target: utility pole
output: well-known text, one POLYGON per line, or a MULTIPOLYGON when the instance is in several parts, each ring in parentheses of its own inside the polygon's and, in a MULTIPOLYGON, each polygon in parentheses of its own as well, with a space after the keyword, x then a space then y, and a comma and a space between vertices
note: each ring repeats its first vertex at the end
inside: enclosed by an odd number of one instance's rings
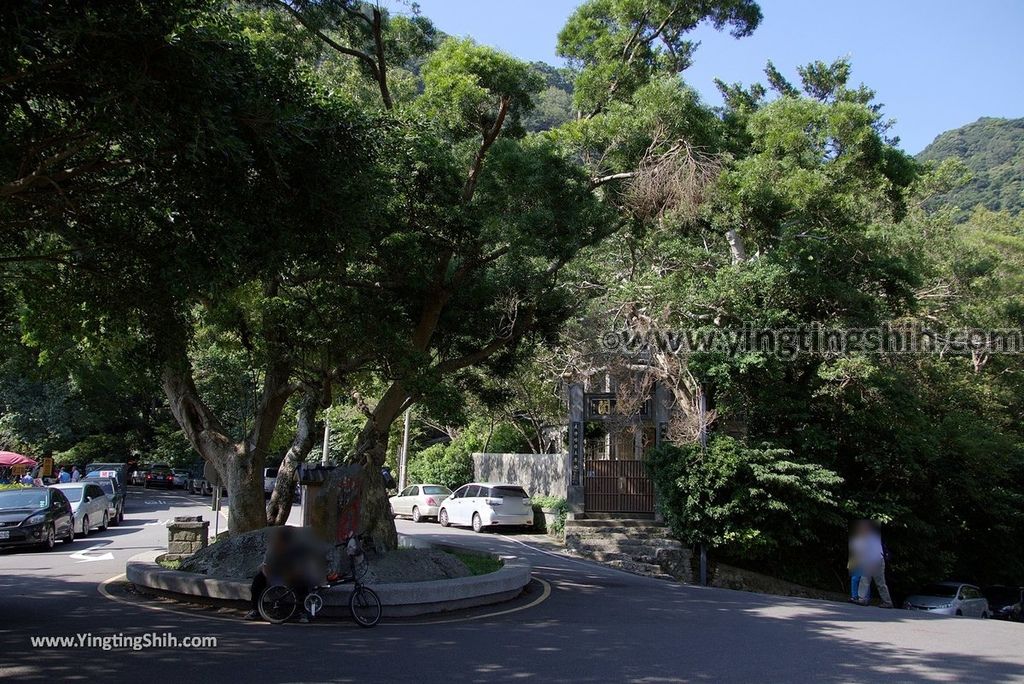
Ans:
MULTIPOLYGON (((706 397, 702 387, 698 385, 699 439, 702 451, 706 456, 707 446, 706 397)), ((699 549, 699 582, 701 586, 707 586, 707 550, 705 542, 701 542, 699 549)))
POLYGON ((329 447, 330 429, 329 418, 325 417, 325 422, 324 435, 322 449, 321 465, 324 467, 328 467, 329 455, 329 447))
POLYGON ((399 469, 398 488, 400 493, 407 485, 407 468, 410 426, 411 408, 407 408, 405 412, 402 444, 399 456, 399 469))

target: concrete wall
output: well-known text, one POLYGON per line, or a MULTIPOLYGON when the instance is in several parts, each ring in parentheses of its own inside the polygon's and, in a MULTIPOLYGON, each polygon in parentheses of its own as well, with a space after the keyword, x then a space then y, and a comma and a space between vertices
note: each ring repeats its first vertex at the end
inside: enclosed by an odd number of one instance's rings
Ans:
POLYGON ((482 482, 497 482, 517 484, 525 488, 530 495, 541 495, 567 497, 570 462, 568 453, 523 454, 475 453, 472 456, 474 467, 474 480, 482 482))

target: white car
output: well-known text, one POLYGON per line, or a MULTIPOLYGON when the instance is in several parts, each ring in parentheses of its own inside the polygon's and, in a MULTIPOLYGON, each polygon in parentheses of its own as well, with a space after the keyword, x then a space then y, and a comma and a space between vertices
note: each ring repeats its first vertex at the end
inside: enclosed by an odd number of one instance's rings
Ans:
POLYGON ((75 531, 85 538, 93 527, 102 531, 106 530, 110 522, 109 511, 111 507, 110 500, 98 484, 91 482, 84 482, 50 485, 55 489, 60 490, 70 502, 73 511, 75 531))
POLYGON ((532 526, 534 521, 532 505, 530 497, 522 487, 513 484, 471 483, 457 489, 450 497, 443 502, 438 512, 438 521, 442 526, 455 525, 471 525, 475 532, 479 532, 488 527, 507 526, 532 526))
POLYGON ((937 614, 984 618, 989 618, 989 611, 988 602, 978 587, 968 584, 956 582, 940 582, 925 587, 907 598, 904 603, 904 608, 911 610, 922 610, 937 614))
POLYGON ((396 516, 409 516, 415 522, 420 522, 427 518, 436 518, 443 501, 452 494, 451 490, 441 485, 431 484, 411 485, 389 500, 392 514, 396 516))

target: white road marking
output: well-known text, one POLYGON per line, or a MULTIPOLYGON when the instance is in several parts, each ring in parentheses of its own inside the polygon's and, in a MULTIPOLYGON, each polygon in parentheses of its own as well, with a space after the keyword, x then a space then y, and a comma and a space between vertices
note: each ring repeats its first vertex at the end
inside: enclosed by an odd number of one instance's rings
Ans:
POLYGON ((114 558, 113 554, 109 552, 97 555, 90 555, 90 552, 102 547, 100 546, 94 546, 90 548, 78 551, 69 555, 70 558, 80 563, 85 562, 111 560, 114 558))

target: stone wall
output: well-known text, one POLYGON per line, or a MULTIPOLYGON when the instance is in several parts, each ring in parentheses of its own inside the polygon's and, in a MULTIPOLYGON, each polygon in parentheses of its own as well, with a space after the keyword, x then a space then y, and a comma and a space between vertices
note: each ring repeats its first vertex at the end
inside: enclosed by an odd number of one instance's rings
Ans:
POLYGON ((168 557, 181 558, 193 554, 208 545, 209 522, 203 520, 202 516, 178 516, 167 524, 168 532, 168 557))
POLYGON ((481 482, 497 482, 521 485, 531 496, 538 495, 553 496, 565 498, 567 496, 569 465, 569 455, 565 453, 526 454, 500 453, 472 453, 475 480, 481 482))

